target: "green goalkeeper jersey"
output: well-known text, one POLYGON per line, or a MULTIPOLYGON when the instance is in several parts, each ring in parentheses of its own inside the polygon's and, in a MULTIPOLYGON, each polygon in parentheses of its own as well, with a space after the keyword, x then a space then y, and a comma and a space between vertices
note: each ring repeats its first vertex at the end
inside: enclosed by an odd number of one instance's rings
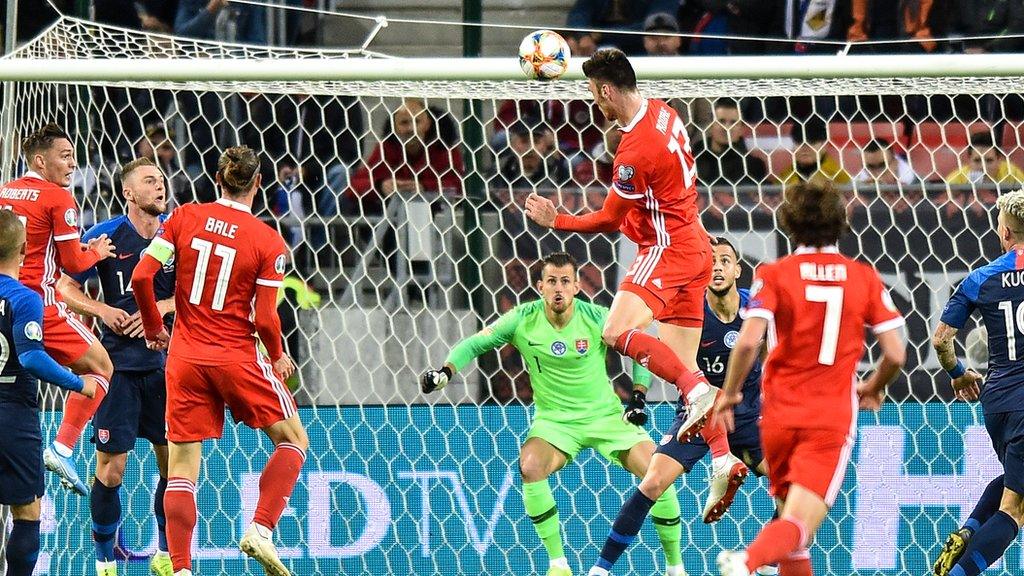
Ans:
MULTIPOLYGON (((586 421, 596 417, 622 411, 621 401, 613 390, 607 373, 606 360, 607 347, 601 338, 602 330, 609 312, 605 307, 576 299, 571 320, 563 329, 557 329, 547 320, 543 301, 539 300, 519 305, 477 334, 461 341, 453 348, 446 361, 459 370, 479 355, 505 344, 512 344, 520 353, 530 376, 537 417, 551 417, 566 421, 586 421)), ((635 383, 648 387, 651 377, 647 369, 634 363, 633 378, 635 383)))

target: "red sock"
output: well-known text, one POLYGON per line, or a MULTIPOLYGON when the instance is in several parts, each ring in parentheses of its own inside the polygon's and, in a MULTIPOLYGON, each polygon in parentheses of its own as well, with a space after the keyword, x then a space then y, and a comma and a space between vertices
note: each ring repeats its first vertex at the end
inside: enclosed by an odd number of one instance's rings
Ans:
POLYGON ((624 355, 628 356, 641 365, 647 368, 654 374, 667 382, 674 383, 684 397, 700 382, 682 363, 674 351, 661 341, 637 329, 633 329, 625 332, 619 336, 615 344, 615 350, 624 355))
POLYGON ((748 556, 747 567, 752 572, 760 566, 779 563, 801 548, 806 544, 805 532, 801 522, 792 518, 782 518, 768 523, 746 550, 748 556))
MULTIPOLYGON (((700 432, 701 435, 709 447, 713 457, 719 457, 728 454, 730 450, 726 429, 715 418, 708 418, 707 422, 700 432)), ((708 381, 702 371, 698 371, 693 373, 695 379, 710 386, 708 381)))
POLYGON ((169 477, 164 495, 165 529, 168 547, 174 571, 185 569, 191 570, 191 547, 194 529, 197 521, 196 494, 195 484, 190 479, 179 477, 169 477))
POLYGON ((57 442, 72 449, 76 445, 84 429, 95 413, 106 394, 109 385, 107 378, 96 374, 89 374, 84 376, 94 378, 97 383, 95 395, 92 399, 77 393, 70 393, 66 400, 61 423, 56 438, 57 442))
POLYGON ((810 559, 809 551, 805 549, 801 549, 791 555, 779 563, 779 576, 813 576, 813 571, 810 559))
POLYGON ((253 520, 256 523, 271 529, 275 527, 283 511, 292 492, 305 459, 305 452, 294 444, 282 442, 278 444, 261 475, 259 483, 259 497, 253 520))

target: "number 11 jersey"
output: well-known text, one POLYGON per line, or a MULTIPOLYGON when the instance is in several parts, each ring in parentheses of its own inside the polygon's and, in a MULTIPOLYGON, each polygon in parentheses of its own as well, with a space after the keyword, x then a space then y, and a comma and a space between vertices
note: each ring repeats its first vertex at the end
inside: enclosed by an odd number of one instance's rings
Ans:
POLYGON ((200 365, 222 365, 254 361, 259 355, 253 315, 253 305, 257 285, 277 288, 282 285, 286 261, 286 245, 278 232, 252 215, 248 206, 223 198, 213 203, 180 205, 164 223, 161 232, 148 250, 164 264, 171 257, 175 259, 176 279, 175 293, 176 315, 168 355, 200 365))
POLYGON ((760 317, 769 321, 767 338, 770 351, 764 367, 762 385, 762 417, 764 423, 783 428, 806 428, 850 431, 855 422, 858 402, 854 386, 856 365, 863 355, 865 346, 865 325, 877 334, 901 327, 905 322, 893 303, 881 278, 873 267, 841 255, 835 247, 815 249, 801 247, 793 254, 773 263, 760 265, 756 270, 745 317, 760 317))

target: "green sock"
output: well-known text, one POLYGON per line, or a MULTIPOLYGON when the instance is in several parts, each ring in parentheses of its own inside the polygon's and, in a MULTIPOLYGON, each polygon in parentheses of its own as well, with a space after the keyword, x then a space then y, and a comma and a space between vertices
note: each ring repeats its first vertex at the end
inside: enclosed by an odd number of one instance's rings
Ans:
POLYGON ((681 545, 681 528, 680 507, 674 485, 669 485, 665 492, 657 499, 651 509, 651 518, 661 543, 665 555, 667 566, 682 565, 680 543, 681 545))
POLYGON ((550 560, 564 557, 564 552, 558 512, 556 504, 547 479, 540 481, 523 484, 523 498, 526 511, 533 523, 535 529, 546 549, 550 560))

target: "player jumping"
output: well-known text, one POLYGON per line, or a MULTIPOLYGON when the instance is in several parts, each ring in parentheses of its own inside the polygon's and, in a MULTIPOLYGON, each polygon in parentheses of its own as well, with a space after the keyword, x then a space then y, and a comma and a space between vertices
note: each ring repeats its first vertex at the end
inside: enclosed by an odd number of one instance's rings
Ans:
MULTIPOLYGON (((647 471, 655 446, 646 432, 639 427, 647 422, 645 392, 651 374, 639 364, 634 364, 634 391, 626 413, 608 378, 606 365, 607 345, 601 340, 601 331, 608 317, 608 308, 575 299, 580 289, 576 261, 567 253, 556 253, 545 257, 537 287, 542 299, 517 306, 481 332, 456 344, 442 368, 424 373, 421 380, 424 393, 443 388, 457 371, 482 354, 505 344, 512 344, 520 353, 531 379, 536 410, 527 438, 520 451, 524 506, 549 556, 548 576, 572 576, 564 552, 558 512, 547 478, 573 460, 583 448, 594 448, 610 461, 641 477, 647 471)), ((674 487, 669 487, 657 500, 652 510, 652 521, 662 543, 669 576, 682 576, 680 508, 674 487)))
MULTIPOLYGON (((598 50, 583 66, 593 98, 607 119, 617 122, 624 134, 615 154, 612 189, 600 211, 578 216, 559 214, 550 200, 533 194, 526 201, 526 214, 541 226, 577 232, 621 232, 638 244, 638 255, 615 295, 601 338, 609 346, 630 357, 666 381, 675 384, 688 405, 687 418, 679 428, 680 442, 700 433, 709 444, 713 455, 711 484, 720 495, 739 485, 748 470, 730 451, 725 431, 719 426, 706 424, 718 390, 710 386, 695 360, 703 321, 704 292, 711 276, 711 242, 697 215, 695 166, 682 120, 671 107, 660 100, 643 98, 638 91, 634 70, 625 55, 617 49, 598 50), (641 331, 654 320, 659 320, 658 339, 641 331)), ((643 482, 626 503, 612 528, 624 549, 632 540, 655 500, 656 488, 643 482)), ((647 473, 661 478, 660 466, 677 467, 671 459, 655 456, 647 473)), ((715 506, 716 520, 725 510, 725 506, 715 506)))
MULTIPOLYGON (((697 358, 712 385, 720 386, 724 380, 725 370, 741 324, 740 311, 749 302, 749 292, 735 286, 741 272, 737 251, 726 238, 717 238, 713 257, 712 278, 706 292, 702 333, 697 358)), ((652 487, 655 497, 665 490, 672 490, 676 479, 682 474, 689 472, 709 451, 708 445, 699 435, 684 442, 677 441, 677 430, 686 418, 685 402, 680 401, 674 422, 655 452, 670 459, 645 477, 645 482, 652 487)), ((761 450, 759 429, 761 368, 757 362, 743 384, 744 401, 736 409, 736 430, 729 434, 730 450, 760 475, 768 473, 761 450)), ((615 564, 625 549, 618 541, 617 536, 610 536, 602 550, 596 573, 600 574, 615 564)), ((727 495, 716 493, 713 485, 703 512, 705 523, 716 515, 715 506, 728 507, 737 491, 730 485, 727 495)), ((773 567, 765 567, 761 574, 774 574, 778 571, 773 567)))
POLYGON ((905 360, 905 342, 900 329, 905 323, 877 272, 871 266, 840 255, 836 245, 847 224, 844 200, 831 184, 807 183, 787 187, 778 220, 797 250, 791 255, 757 268, 744 321, 727 368, 723 392, 714 411, 730 431, 736 429, 735 409, 744 401, 742 387, 759 354, 766 334, 770 351, 764 367, 761 435, 772 495, 782 501, 780 518, 768 523, 745 551, 722 551, 716 560, 722 576, 747 576, 763 565, 779 563, 780 574, 809 576, 813 573, 807 546, 839 493, 853 447, 858 406, 862 409, 880 410, 887 385, 898 373, 905 360), (876 336, 882 355, 871 377, 854 385, 856 364, 864 354, 864 326, 870 327, 876 336))
POLYGON ((308 441, 294 400, 282 381, 294 372, 294 364, 284 352, 276 298, 284 276, 287 247, 279 234, 251 214, 251 206, 261 181, 257 157, 248 147, 230 147, 219 157, 216 181, 222 196, 217 202, 184 205, 176 209, 146 251, 131 279, 143 321, 148 346, 155 349, 166 347, 171 338, 162 322, 154 291, 154 274, 174 259, 176 270, 174 330, 166 365, 168 465, 168 485, 165 493, 166 533, 173 567, 177 576, 191 576, 191 543, 197 519, 195 486, 202 457, 202 440, 222 437, 225 404, 230 408, 235 420, 264 431, 276 447, 261 475, 255 517, 240 541, 241 550, 261 563, 270 576, 289 576, 289 570, 280 562, 271 534, 289 499, 305 459, 308 441), (264 345, 270 360, 259 351, 260 342, 264 345))
MULTIPOLYGON (((158 531, 158 550, 150 562, 151 572, 158 576, 171 576, 173 572, 167 549, 163 500, 167 482, 167 443, 165 435, 165 417, 164 352, 148 350, 144 339, 142 323, 130 284, 131 276, 143 253, 159 229, 167 204, 164 176, 151 160, 144 158, 124 164, 120 176, 128 213, 97 224, 82 237, 86 241, 105 235, 118 245, 119 256, 101 261, 92 269, 72 279, 66 275, 57 287, 73 311, 102 320, 105 326, 101 340, 113 360, 114 370, 109 389, 93 420, 97 457, 95 477, 89 496, 98 576, 115 576, 117 572, 114 553, 116 534, 121 521, 120 489, 129 452, 139 436, 148 440, 153 448, 160 476, 154 495, 153 507, 158 531), (95 301, 82 291, 81 284, 94 274, 99 276, 104 302, 95 301)), ((155 287, 161 316, 174 312, 174 273, 172 265, 163 268, 156 277, 155 287)))
POLYGON ((999 196, 998 201, 997 234, 1006 253, 989 264, 971 272, 961 283, 945 307, 933 339, 941 366, 949 373, 957 398, 969 401, 981 400, 986 427, 1005 473, 989 484, 967 522, 961 529, 950 535, 934 567, 934 573, 939 576, 977 576, 998 560, 1015 540, 1024 519, 1024 376, 1024 321, 1024 285, 1019 281, 1024 272, 1024 191, 1015 191, 999 196), (968 369, 957 358, 954 348, 954 338, 976 308, 981 314, 988 333, 989 364, 983 394, 979 387, 983 379, 976 371, 968 369))
POLYGON ((72 459, 73 448, 105 395, 113 368, 107 352, 89 329, 71 315, 55 286, 64 271, 74 274, 83 272, 114 253, 115 248, 105 235, 94 239, 84 246, 80 242, 79 215, 75 200, 67 189, 76 166, 73 147, 68 134, 54 124, 48 124, 24 139, 21 147, 30 172, 0 188, 0 207, 14 211, 25 223, 27 238, 26 258, 21 269, 22 282, 42 296, 44 305, 44 345, 51 356, 77 374, 92 376, 99 384, 95 397, 87 398, 79 394, 69 394, 65 404, 62 421, 55 440, 43 453, 45 467, 56 473, 64 485, 83 496, 89 491, 79 477, 72 459))
POLYGON ((19 270, 25 255, 26 231, 15 212, 2 208, 0 212, 0 343, 4 362, 0 367, 0 426, 4 431, 4 441, 0 443, 0 504, 10 506, 13 528, 6 539, 5 556, 8 576, 30 576, 33 572, 40 546, 40 499, 44 493, 42 446, 38 401, 38 378, 87 396, 93 395, 97 387, 95 378, 78 376, 64 369, 46 353, 43 345, 44 325, 44 307, 38 294, 18 282, 19 270))

